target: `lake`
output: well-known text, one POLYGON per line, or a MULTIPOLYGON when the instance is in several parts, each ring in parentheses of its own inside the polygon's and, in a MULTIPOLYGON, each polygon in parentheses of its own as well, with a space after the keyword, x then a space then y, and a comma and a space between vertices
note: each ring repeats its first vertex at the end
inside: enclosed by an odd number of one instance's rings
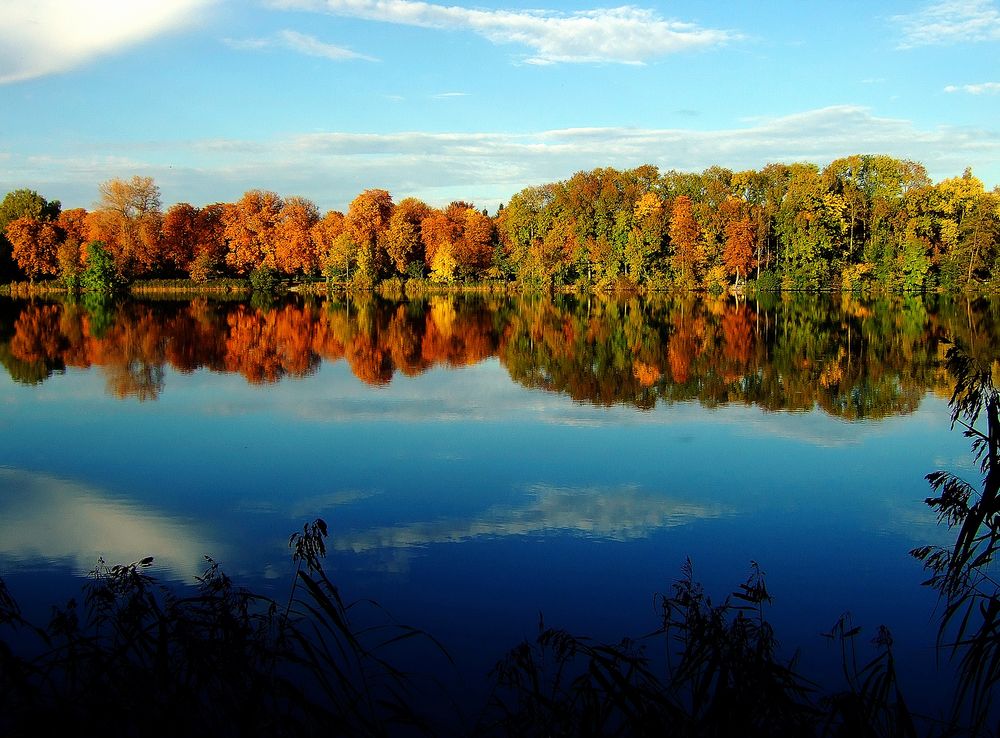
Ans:
POLYGON ((979 356, 1000 357, 1000 304, 960 299, 785 295, 756 300, 441 295, 406 302, 371 297, 263 302, 172 300, 94 305, 0 299, 0 572, 27 612, 44 617, 50 605, 72 596, 97 560, 125 564, 151 554, 158 577, 190 584, 211 555, 236 582, 283 600, 294 570, 287 538, 317 516, 329 523, 327 568, 347 599, 373 598, 400 621, 426 630, 446 645, 456 664, 444 676, 471 703, 483 695, 486 674, 507 649, 536 634, 541 613, 546 623, 607 642, 648 633, 659 626, 654 594, 669 591, 687 559, 714 601, 735 590, 758 561, 774 599, 767 612, 786 654, 799 650, 801 671, 836 689, 841 652, 821 637, 847 611, 870 639, 880 623, 891 628, 909 701, 936 705, 936 593, 920 584, 926 575, 909 550, 949 539, 923 501, 931 492, 923 476, 939 467, 978 480, 968 441, 948 424, 952 378, 943 366, 946 349, 957 340, 979 356))

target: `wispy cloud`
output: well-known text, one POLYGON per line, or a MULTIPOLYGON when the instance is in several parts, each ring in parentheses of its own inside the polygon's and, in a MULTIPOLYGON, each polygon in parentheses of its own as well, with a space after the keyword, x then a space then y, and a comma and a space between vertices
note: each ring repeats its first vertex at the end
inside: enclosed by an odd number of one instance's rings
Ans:
POLYGON ((993 0, 941 0, 929 4, 919 11, 912 14, 894 16, 892 20, 898 24, 903 34, 898 48, 910 48, 931 45, 943 45, 968 42, 1000 40, 1000 11, 993 0))
POLYGON ((445 92, 432 95, 432 99, 450 99, 455 98, 468 97, 470 93, 460 92, 445 92))
POLYGON ((479 9, 440 5, 412 0, 273 0, 272 7, 325 12, 338 16, 427 28, 473 32, 496 44, 515 44, 532 50, 524 61, 534 64, 609 62, 627 64, 640 64, 659 57, 677 52, 718 46, 741 38, 740 34, 727 30, 701 28, 695 24, 662 18, 656 11, 632 6, 563 13, 544 11, 479 9))
POLYGON ((114 53, 152 37, 195 23, 212 0, 176 0, 172 2, 157 0, 91 0, 87 2, 65 2, 61 0, 33 0, 29 2, 4 2, 3 20, 0 24, 0 84, 16 82, 70 70, 101 56, 114 53))
POLYGON ((377 61, 375 58, 361 54, 346 48, 323 42, 312 36, 288 29, 279 32, 271 37, 261 38, 225 39, 224 43, 233 49, 251 51, 256 51, 274 48, 284 48, 305 55, 336 61, 361 60, 370 61, 377 61))
POLYGON ((567 178, 575 171, 602 166, 629 167, 650 163, 664 169, 699 171, 716 163, 733 169, 758 168, 775 161, 812 161, 820 164, 851 153, 876 152, 921 161, 934 179, 957 175, 972 163, 989 187, 1000 182, 1000 128, 920 127, 908 120, 877 116, 862 106, 840 105, 778 117, 751 120, 742 125, 708 131, 685 128, 576 128, 517 133, 477 132, 310 133, 270 140, 219 139, 130 145, 115 141, 102 145, 87 141, 85 156, 80 142, 57 142, 44 158, 12 155, 0 169, 0 188, 31 187, 63 201, 88 206, 94 200, 96 183, 114 176, 127 176, 139 172, 156 177, 167 201, 211 202, 237 198, 247 189, 259 187, 310 197, 323 207, 343 208, 360 190, 382 186, 398 196, 416 196, 438 205, 460 198, 491 208, 524 187, 567 178))
POLYGON ((949 85, 944 88, 945 93, 953 93, 962 92, 974 95, 991 94, 995 94, 1000 93, 1000 82, 984 82, 986 83, 959 85, 949 85))

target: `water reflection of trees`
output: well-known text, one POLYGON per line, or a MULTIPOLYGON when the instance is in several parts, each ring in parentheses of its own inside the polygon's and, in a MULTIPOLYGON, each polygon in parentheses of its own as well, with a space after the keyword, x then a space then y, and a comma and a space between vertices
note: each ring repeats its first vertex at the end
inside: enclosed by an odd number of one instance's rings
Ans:
POLYGON ((928 388, 944 391, 948 384, 943 358, 945 342, 957 339, 988 351, 997 347, 997 306, 987 302, 947 303, 900 297, 865 303, 848 296, 825 297, 785 295, 766 301, 574 297, 508 299, 450 295, 400 303, 369 297, 326 302, 294 301, 265 306, 195 300, 189 303, 124 303, 113 305, 7 302, 0 311, 0 360, 17 382, 36 383, 68 368, 100 367, 111 394, 153 400, 162 392, 165 369, 238 373, 254 384, 313 374, 323 362, 345 361, 357 378, 373 386, 388 384, 397 371, 411 377, 435 366, 464 366, 495 356, 521 385, 567 394, 578 402, 651 408, 656 404, 696 400, 709 407, 730 403, 754 404, 772 410, 805 410, 818 406, 830 414, 854 420, 912 411, 928 388))

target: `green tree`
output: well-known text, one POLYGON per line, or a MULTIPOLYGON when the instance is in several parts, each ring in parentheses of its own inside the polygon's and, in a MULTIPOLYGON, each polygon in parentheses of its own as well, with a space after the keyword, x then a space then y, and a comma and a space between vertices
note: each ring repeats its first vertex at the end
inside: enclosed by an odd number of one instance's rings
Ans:
POLYGON ((127 284, 119 271, 114 259, 102 242, 96 241, 86 243, 86 266, 80 278, 80 283, 83 290, 90 293, 104 295, 109 295, 119 291, 127 284))

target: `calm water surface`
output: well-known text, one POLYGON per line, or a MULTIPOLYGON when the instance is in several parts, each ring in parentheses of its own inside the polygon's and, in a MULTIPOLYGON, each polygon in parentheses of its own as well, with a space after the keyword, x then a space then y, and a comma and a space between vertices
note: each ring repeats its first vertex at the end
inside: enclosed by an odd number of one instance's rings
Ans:
POLYGON ((536 632, 538 620, 607 641, 647 633, 658 625, 652 595, 669 589, 688 556, 706 589, 720 599, 745 579, 752 561, 760 562, 775 600, 769 614, 788 655, 800 648, 803 670, 837 687, 839 654, 820 637, 847 610, 871 637, 882 622, 891 628, 911 695, 929 695, 935 676, 935 602, 909 549, 948 540, 922 501, 930 492, 923 475, 941 467, 978 479, 965 438, 949 429, 944 351, 956 339, 980 355, 1000 357, 996 305, 908 300, 863 301, 839 296, 760 302, 439 297, 402 303, 371 299, 257 305, 199 300, 88 306, 3 300, 0 311, 0 571, 30 613, 69 598, 100 556, 112 564, 154 555, 160 577, 190 583, 212 555, 238 582, 282 599, 292 575, 287 536, 317 516, 331 524, 329 566, 347 598, 372 597, 403 622, 429 630, 453 652, 457 681, 473 685, 507 649, 536 632))

